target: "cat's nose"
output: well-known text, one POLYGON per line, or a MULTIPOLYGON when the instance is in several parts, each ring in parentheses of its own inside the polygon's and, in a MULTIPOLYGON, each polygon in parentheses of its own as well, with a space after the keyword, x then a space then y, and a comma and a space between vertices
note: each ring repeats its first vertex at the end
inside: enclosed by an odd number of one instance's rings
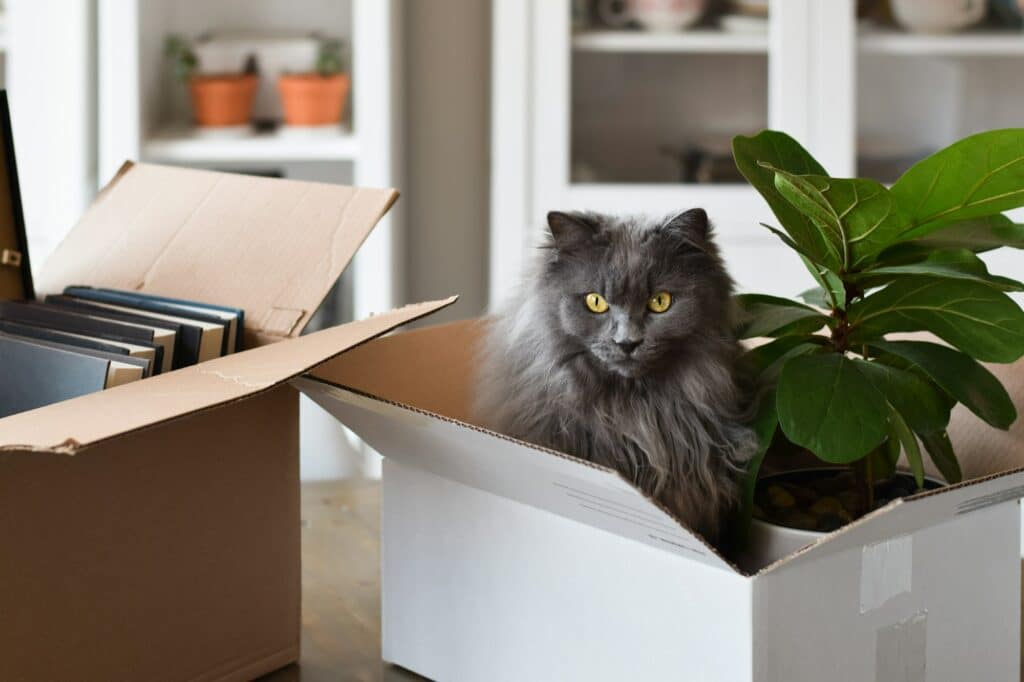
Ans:
POLYGON ((641 345, 642 340, 626 340, 624 341, 616 341, 616 344, 624 353, 628 355, 632 354, 635 349, 641 345))

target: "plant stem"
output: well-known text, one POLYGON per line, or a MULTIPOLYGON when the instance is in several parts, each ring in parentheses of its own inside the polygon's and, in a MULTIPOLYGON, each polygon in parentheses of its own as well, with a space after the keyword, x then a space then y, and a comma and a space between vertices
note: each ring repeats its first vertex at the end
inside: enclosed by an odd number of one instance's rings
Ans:
POLYGON ((874 504, 874 497, 871 462, 869 456, 861 459, 853 463, 852 468, 854 475, 855 483, 860 499, 860 512, 859 516, 863 516, 873 510, 874 504))
POLYGON ((865 471, 866 485, 865 485, 867 501, 867 513, 869 513, 873 510, 875 505, 874 486, 872 462, 872 453, 863 459, 865 463, 865 471))

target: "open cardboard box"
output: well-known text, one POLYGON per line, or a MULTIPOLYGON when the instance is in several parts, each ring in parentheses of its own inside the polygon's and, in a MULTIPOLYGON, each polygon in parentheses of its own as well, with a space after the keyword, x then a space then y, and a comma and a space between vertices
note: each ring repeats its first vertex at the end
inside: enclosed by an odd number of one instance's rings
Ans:
MULTIPOLYGON (((36 288, 44 295, 77 284, 137 290, 244 308, 246 351, 0 420, 0 680, 247 680, 298 659, 300 632, 300 558, 298 393, 285 382, 335 355, 449 303, 445 301, 408 307, 299 338, 299 334, 366 236, 397 196, 394 192, 127 163, 44 266, 36 288)), ((5 138, 8 162, 0 191, 0 298, 32 298, 32 286, 8 128, 5 138)))
MULTIPOLYGON (((293 383, 383 454, 382 565, 383 657, 388 661, 439 680, 571 679, 802 682, 1018 680, 1019 671, 1020 589, 1020 498, 1024 492, 1022 426, 1012 435, 976 427, 960 412, 953 432, 969 482, 897 501, 753 575, 745 574, 614 472, 570 456, 505 437, 473 425, 470 415, 475 353, 483 323, 468 321, 392 335, 355 348, 293 383)), ((1020 410, 1024 405, 1024 362, 1004 369, 1020 410)))

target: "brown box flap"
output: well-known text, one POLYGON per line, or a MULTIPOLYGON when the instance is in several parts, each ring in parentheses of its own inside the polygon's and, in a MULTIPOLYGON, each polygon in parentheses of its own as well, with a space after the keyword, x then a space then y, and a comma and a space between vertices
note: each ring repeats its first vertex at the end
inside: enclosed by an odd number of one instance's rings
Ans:
POLYGON ((284 342, 271 344, 140 381, 0 419, 0 450, 40 451, 73 454, 80 449, 111 438, 181 417, 268 390, 357 345, 451 304, 457 299, 453 297, 445 300, 416 304, 284 342))
POLYGON ((299 334, 374 226, 397 198, 396 190, 356 188, 332 184, 294 181, 147 164, 126 164, 99 196, 45 264, 36 284, 41 293, 59 293, 67 285, 87 285, 148 292, 244 309, 248 344, 259 343, 299 334))
POLYGON ((34 297, 32 277, 28 254, 28 246, 20 195, 6 91, 0 91, 0 153, 4 157, 0 161, 0 300, 22 300, 34 297))

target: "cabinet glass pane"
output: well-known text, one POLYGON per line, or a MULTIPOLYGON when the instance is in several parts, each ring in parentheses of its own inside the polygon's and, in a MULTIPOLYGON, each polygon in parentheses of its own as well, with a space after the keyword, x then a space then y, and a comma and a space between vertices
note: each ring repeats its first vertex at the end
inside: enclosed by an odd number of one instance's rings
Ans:
POLYGON ((646 5, 703 6, 704 2, 607 2, 596 0, 574 15, 570 74, 571 178, 572 183, 715 184, 742 182, 731 159, 730 138, 738 131, 755 131, 767 126, 768 54, 767 2, 729 4, 726 12, 704 13, 694 26, 673 29, 628 17, 624 26, 608 26, 608 6, 620 5, 626 13, 646 5))
MULTIPOLYGON (((1003 13, 992 10, 964 28, 943 33, 927 32, 909 20, 863 19, 858 37, 857 112, 858 122, 857 173, 891 182, 914 162, 964 136, 989 129, 1024 126, 1024 90, 1019 86, 1024 72, 1024 38, 1014 0, 1001 4, 1003 13)), ((978 0, 970 0, 944 14, 937 11, 939 5, 951 7, 954 3, 934 3, 929 21, 957 22, 956 12, 977 4, 978 0)), ((893 9, 922 5, 920 0, 894 1, 893 9)), ((970 17, 960 16, 959 21, 973 21, 970 17)), ((923 15, 914 21, 926 21, 923 15)))

